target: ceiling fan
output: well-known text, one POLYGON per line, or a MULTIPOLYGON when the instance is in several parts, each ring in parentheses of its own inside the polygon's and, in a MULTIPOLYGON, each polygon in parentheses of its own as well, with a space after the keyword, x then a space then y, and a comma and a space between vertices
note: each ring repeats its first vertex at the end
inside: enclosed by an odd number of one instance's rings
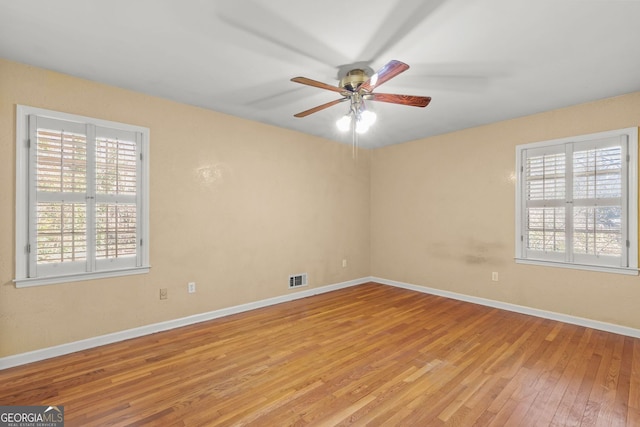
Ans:
POLYGON ((350 101, 350 109, 346 116, 337 121, 337 125, 342 131, 351 128, 356 132, 361 133, 366 131, 375 119, 375 114, 365 108, 364 101, 377 101, 419 107, 425 107, 431 102, 431 97, 382 93, 373 93, 373 90, 387 81, 408 69, 409 65, 397 60, 391 60, 371 76, 367 75, 366 71, 358 68, 350 70, 340 81, 339 86, 334 86, 304 77, 295 77, 290 80, 294 82, 340 93, 342 98, 323 104, 296 114, 293 116, 301 118, 346 101, 350 101))

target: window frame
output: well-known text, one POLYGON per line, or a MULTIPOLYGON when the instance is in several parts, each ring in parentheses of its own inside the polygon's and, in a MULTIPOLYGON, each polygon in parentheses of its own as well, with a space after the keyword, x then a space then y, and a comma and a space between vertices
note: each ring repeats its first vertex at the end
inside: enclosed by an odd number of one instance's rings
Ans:
MULTIPOLYGON (((40 108, 21 105, 16 105, 16 206, 15 257, 16 272, 14 282, 17 288, 138 274, 149 273, 149 258, 149 144, 150 130, 145 127, 110 121, 40 108), (116 257, 108 269, 103 267, 105 260, 97 260, 95 256, 87 260, 88 271, 70 271, 65 268, 60 269, 60 273, 50 273, 51 269, 42 269, 50 272, 45 275, 37 273, 37 269, 32 267, 35 261, 34 250, 30 253, 28 249, 36 247, 34 226, 36 220, 30 216, 35 211, 31 203, 37 203, 33 198, 35 191, 35 181, 32 177, 31 171, 36 144, 30 145, 30 129, 29 121, 31 116, 71 122, 89 129, 105 128, 117 132, 125 131, 137 133, 137 176, 139 193, 136 197, 136 221, 138 240, 136 250, 136 262, 131 265, 122 265, 116 257)), ((90 231, 93 226, 87 224, 87 239, 94 244, 90 231)), ((92 166, 95 162, 87 163, 87 174, 92 166)), ((94 179, 88 178, 89 185, 94 179)))
MULTIPOLYGON (((516 263, 557 267, 615 273, 631 275, 638 275, 638 127, 622 129, 531 143, 516 146, 516 168, 515 245, 516 252, 515 259, 516 263), (581 263, 580 259, 585 260, 585 256, 574 257, 573 248, 567 247, 563 257, 555 254, 541 258, 537 256, 529 256, 534 251, 527 251, 525 239, 526 229, 526 182, 524 169, 527 153, 541 149, 548 149, 564 153, 571 153, 581 151, 579 145, 583 143, 601 141, 597 144, 607 145, 602 141, 609 139, 626 137, 628 143, 622 149, 623 162, 626 163, 626 177, 622 176, 622 209, 626 203, 626 223, 622 225, 622 241, 627 240, 626 257, 626 265, 615 266, 609 265, 603 256, 604 263, 600 264, 581 263)), ((572 163, 565 166, 565 174, 568 188, 573 181, 573 155, 569 158, 572 163)), ((573 200, 566 202, 571 195, 565 195, 562 204, 573 203, 573 200)), ((567 219, 565 209, 565 230, 572 220, 567 219)))

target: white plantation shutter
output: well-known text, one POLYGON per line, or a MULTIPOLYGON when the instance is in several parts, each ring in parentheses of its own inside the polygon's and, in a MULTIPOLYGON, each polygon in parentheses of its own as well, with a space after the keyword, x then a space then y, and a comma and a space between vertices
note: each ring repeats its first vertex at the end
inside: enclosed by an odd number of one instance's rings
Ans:
POLYGON ((31 153, 33 185, 32 184, 30 215, 32 219, 32 226, 30 230, 30 241, 34 243, 31 248, 29 268, 29 276, 34 277, 41 275, 68 274, 86 271, 87 249, 87 144, 86 140, 87 130, 85 125, 32 115, 29 119, 30 139, 35 146, 31 153))
POLYGON ((526 205, 525 213, 526 221, 526 247, 529 255, 554 259, 563 259, 566 246, 565 210, 566 186, 566 163, 564 147, 551 147, 546 149, 534 150, 529 151, 525 160, 525 177, 526 205))
POLYGON ((576 265, 635 269, 637 274, 637 232, 630 232, 637 229, 637 177, 637 133, 637 129, 632 129, 552 142, 532 144, 518 147, 519 183, 517 194, 518 203, 517 236, 517 260, 535 260, 576 265), (629 156, 631 147, 634 155, 629 156))
POLYGON ((98 127, 96 131, 95 170, 95 182, 96 190, 95 197, 96 259, 99 265, 104 267, 108 265, 115 266, 135 265, 135 259, 139 239, 137 226, 138 182, 139 135, 133 132, 120 131, 98 127))
POLYGON ((573 201, 572 205, 573 249, 575 261, 583 263, 605 263, 611 265, 627 265, 626 235, 627 213, 626 201, 622 194, 627 191, 622 181, 626 181, 627 138, 620 137, 607 140, 603 140, 580 144, 575 147, 573 153, 573 201))
POLYGON ((103 121, 24 107, 42 114, 24 114, 27 144, 18 144, 18 213, 23 206, 28 219, 18 226, 16 246, 25 246, 23 261, 17 260, 17 282, 50 283, 47 278, 63 277, 69 280, 79 280, 72 277, 91 275, 101 278, 100 273, 122 271, 139 268, 147 269, 148 250, 141 248, 148 232, 146 182, 147 170, 143 158, 147 137, 143 128, 103 121), (20 175, 20 158, 25 159, 26 173, 24 183, 20 175), (23 190, 29 197, 22 197, 23 190))

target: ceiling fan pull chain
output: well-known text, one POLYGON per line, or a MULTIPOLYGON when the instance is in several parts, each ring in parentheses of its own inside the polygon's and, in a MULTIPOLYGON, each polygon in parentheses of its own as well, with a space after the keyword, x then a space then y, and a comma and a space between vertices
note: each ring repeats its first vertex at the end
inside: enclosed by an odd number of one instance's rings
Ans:
POLYGON ((357 118, 354 114, 354 116, 351 122, 352 136, 352 158, 357 161, 358 153, 357 148, 358 150, 358 134, 356 131, 356 122, 357 118))

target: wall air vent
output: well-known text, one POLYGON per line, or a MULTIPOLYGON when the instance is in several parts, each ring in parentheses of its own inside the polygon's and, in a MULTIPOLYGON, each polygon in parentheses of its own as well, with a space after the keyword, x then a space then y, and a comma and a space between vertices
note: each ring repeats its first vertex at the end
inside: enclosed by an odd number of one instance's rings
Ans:
POLYGON ((306 286, 308 283, 307 277, 307 273, 301 273, 303 274, 298 274, 289 276, 289 288, 294 288, 302 286, 306 286))

